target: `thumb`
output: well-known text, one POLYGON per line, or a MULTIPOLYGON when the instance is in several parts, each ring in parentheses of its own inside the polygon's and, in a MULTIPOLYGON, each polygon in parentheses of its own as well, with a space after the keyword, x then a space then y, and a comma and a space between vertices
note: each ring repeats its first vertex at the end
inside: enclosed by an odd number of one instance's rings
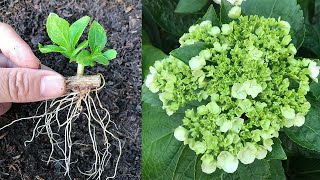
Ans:
POLYGON ((41 70, 22 68, 2 68, 0 71, 0 103, 7 102, 32 102, 55 98, 60 96, 64 94, 65 90, 65 79, 60 75, 58 73, 46 70, 41 70))

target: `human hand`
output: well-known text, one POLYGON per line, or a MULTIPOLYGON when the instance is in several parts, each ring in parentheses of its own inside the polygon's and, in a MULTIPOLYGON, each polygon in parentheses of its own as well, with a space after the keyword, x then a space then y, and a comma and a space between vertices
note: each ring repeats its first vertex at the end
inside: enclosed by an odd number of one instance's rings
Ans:
POLYGON ((12 102, 32 102, 55 98, 61 96, 65 91, 65 79, 59 74, 53 71, 40 69, 41 68, 41 64, 28 45, 15 31, 12 27, 4 23, 0 23, 0 116, 9 110, 12 102))

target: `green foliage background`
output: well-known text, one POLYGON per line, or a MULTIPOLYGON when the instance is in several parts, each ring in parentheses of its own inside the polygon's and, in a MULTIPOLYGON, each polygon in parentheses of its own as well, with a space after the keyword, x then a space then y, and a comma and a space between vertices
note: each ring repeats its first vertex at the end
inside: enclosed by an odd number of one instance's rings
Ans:
MULTIPOLYGON (((308 95, 308 100, 312 106, 306 118, 305 124, 301 128, 296 127, 281 130, 279 139, 274 139, 273 151, 263 160, 257 160, 249 165, 239 164, 238 170, 231 175, 219 170, 210 175, 202 173, 200 166, 201 162, 194 152, 173 137, 173 132, 176 127, 182 124, 182 118, 184 114, 184 107, 176 113, 169 117, 161 107, 161 103, 156 94, 151 93, 147 88, 143 87, 143 121, 142 164, 143 168, 142 179, 161 179, 166 180, 173 179, 190 180, 195 179, 199 180, 230 179, 256 180, 265 179, 271 180, 292 179, 320 179, 320 83, 315 83, 311 85, 311 91, 308 95)), ((216 26, 230 21, 226 13, 232 7, 227 1, 223 1, 221 6, 216 4, 211 0, 143 0, 143 79, 148 73, 148 69, 156 60, 160 60, 170 54, 185 62, 203 49, 203 44, 199 43, 178 49, 178 39, 192 24, 207 20, 211 20, 216 26)), ((298 48, 298 57, 320 58, 320 0, 247 0, 241 5, 244 15, 256 14, 260 16, 280 18, 288 21, 292 27, 291 35, 294 43, 298 48)), ((198 106, 195 104, 189 104, 187 108, 198 106)))

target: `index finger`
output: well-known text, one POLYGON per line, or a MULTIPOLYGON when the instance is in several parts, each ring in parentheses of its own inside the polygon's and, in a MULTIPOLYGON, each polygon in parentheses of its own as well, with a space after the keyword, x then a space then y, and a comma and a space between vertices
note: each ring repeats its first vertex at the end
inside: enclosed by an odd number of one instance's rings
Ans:
POLYGON ((21 67, 38 69, 39 68, 41 63, 40 62, 36 56, 34 55, 32 51, 28 45, 15 31, 12 27, 4 23, 0 23, 0 49, 3 54, 17 65, 17 66, 21 67))

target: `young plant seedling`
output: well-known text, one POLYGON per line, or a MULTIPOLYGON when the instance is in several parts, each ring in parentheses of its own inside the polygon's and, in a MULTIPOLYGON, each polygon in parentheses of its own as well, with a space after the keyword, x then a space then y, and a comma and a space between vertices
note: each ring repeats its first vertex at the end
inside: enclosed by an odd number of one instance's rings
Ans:
POLYGON ((39 44, 39 50, 43 53, 60 53, 68 59, 70 63, 75 62, 78 64, 76 76, 67 77, 66 83, 68 92, 60 98, 50 101, 46 101, 42 103, 37 110, 36 115, 32 117, 22 118, 14 121, 0 129, 1 130, 11 125, 16 122, 28 119, 38 119, 31 139, 24 144, 29 143, 42 134, 46 134, 50 140, 51 146, 51 152, 46 163, 52 162, 60 164, 65 169, 65 173, 71 180, 70 171, 71 165, 75 163, 71 160, 73 156, 72 146, 83 146, 87 149, 89 146, 94 153, 94 157, 91 170, 82 170, 78 168, 79 172, 85 175, 90 179, 101 179, 104 171, 107 166, 113 166, 114 171, 105 179, 110 179, 115 177, 119 160, 122 152, 120 140, 107 129, 112 124, 116 125, 111 121, 109 112, 102 104, 98 95, 98 91, 104 87, 105 83, 102 75, 94 75, 88 76, 84 75, 84 68, 87 66, 93 66, 97 63, 104 65, 108 65, 110 60, 114 59, 118 53, 113 49, 104 51, 107 40, 106 30, 96 21, 91 24, 88 35, 88 40, 79 43, 80 38, 90 21, 90 17, 86 16, 81 18, 70 25, 65 19, 61 18, 56 14, 50 13, 46 23, 47 32, 54 45, 44 45, 39 44), (74 130, 73 127, 80 115, 84 115, 88 128, 87 135, 88 133, 87 142, 85 137, 78 137, 84 141, 78 142, 73 142, 71 135, 74 130), (118 154, 115 163, 111 162, 111 156, 115 153, 108 150, 112 145, 109 143, 112 138, 118 143, 118 154), (63 154, 64 157, 55 158, 53 154, 63 154), (38 115, 41 107, 44 107, 44 114, 38 115), (62 113, 67 118, 61 118, 62 113), (92 93, 96 97, 91 97, 92 93), (53 153, 56 151, 61 151, 58 153, 53 153))
MULTIPOLYGON (((84 70, 85 66, 93 66, 97 63, 104 65, 108 65, 110 60, 114 59, 117 54, 116 50, 112 49, 103 52, 106 45, 107 39, 106 31, 104 29, 99 23, 95 21, 91 24, 88 35, 88 40, 84 40, 83 42, 79 43, 80 38, 90 21, 90 17, 86 16, 81 18, 75 22, 70 26, 68 22, 65 19, 61 18, 56 14, 50 13, 46 23, 47 32, 50 38, 55 44, 43 46, 44 45, 39 44, 39 50, 43 53, 50 53, 55 52, 60 53, 64 56, 69 59, 69 62, 76 62, 78 65, 77 69, 78 83, 90 83, 88 84, 75 84, 81 86, 82 88, 90 85, 94 88, 100 86, 99 82, 100 76, 98 76, 87 78, 83 78, 84 70), (88 44, 90 50, 87 50, 88 44)), ((77 80, 74 77, 73 80, 77 80)))

